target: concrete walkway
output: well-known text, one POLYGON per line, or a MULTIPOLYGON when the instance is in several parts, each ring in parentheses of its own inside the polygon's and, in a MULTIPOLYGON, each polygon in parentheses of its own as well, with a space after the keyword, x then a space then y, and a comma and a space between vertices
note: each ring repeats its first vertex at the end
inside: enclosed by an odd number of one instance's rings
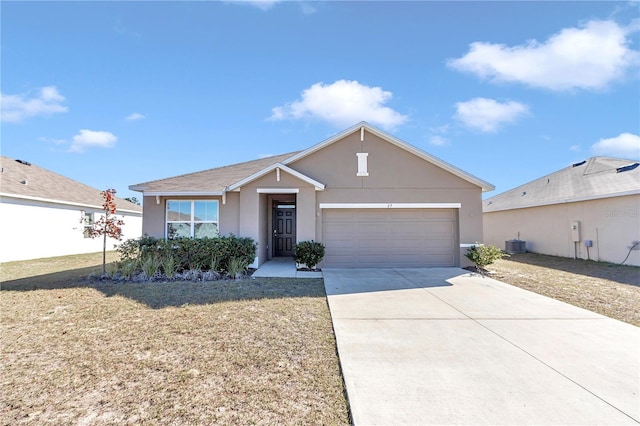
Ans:
POLYGON ((640 328, 490 279, 476 276, 457 268, 401 269, 326 269, 323 274, 354 425, 361 425, 619 425, 640 423, 640 328))
POLYGON ((255 278, 322 278, 322 272, 310 271, 297 271, 295 260, 289 257, 278 257, 268 261, 261 265, 251 276, 255 278))

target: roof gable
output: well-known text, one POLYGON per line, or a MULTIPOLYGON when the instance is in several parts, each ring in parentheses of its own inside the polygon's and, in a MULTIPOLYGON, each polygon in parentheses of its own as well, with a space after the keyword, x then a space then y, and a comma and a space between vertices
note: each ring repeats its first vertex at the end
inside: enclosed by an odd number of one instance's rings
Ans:
POLYGON ((275 163, 239 181, 234 183, 226 188, 227 191, 234 191, 251 182, 275 170, 279 169, 315 187, 316 190, 324 190, 325 185, 297 171, 292 169, 281 163, 275 163))
POLYGON ((363 121, 325 140, 282 161, 283 164, 288 165, 308 156, 334 143, 339 141, 352 134, 357 132, 361 132, 361 138, 364 138, 364 131, 369 132, 390 143, 436 166, 445 170, 462 179, 482 188, 483 192, 490 191, 496 188, 493 185, 454 166, 430 154, 387 133, 370 125, 369 123, 363 121))
MULTIPOLYGON (((0 193, 4 197, 8 197, 71 205, 79 205, 89 207, 101 207, 104 202, 100 190, 27 162, 12 159, 2 155, 1 159, 2 170, 0 174, 2 183, 0 193)), ((140 213, 143 209, 139 206, 116 196, 116 206, 119 211, 135 212, 140 213)))
POLYGON ((565 168, 487 199, 483 201, 483 211, 488 212, 533 207, 603 198, 640 193, 640 167, 631 168, 627 170, 619 170, 636 162, 630 160, 607 157, 593 157, 582 162, 576 163, 565 168))

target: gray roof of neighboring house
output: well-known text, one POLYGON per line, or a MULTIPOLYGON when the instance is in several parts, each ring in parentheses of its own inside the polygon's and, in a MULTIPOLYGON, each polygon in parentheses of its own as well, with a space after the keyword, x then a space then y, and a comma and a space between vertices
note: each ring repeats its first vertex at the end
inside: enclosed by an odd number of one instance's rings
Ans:
POLYGON ((156 191, 166 193, 174 192, 178 193, 203 192, 209 192, 213 193, 225 191, 225 188, 274 164, 282 161, 298 153, 293 152, 250 161, 196 172, 168 178, 132 185, 129 188, 136 191, 143 191, 147 194, 152 193, 156 191))
POLYGON ((484 200, 483 205, 483 212, 489 212, 572 202, 640 193, 640 167, 637 161, 606 157, 593 157, 582 162, 576 163, 558 171, 484 200))
MULTIPOLYGON (((0 195, 4 197, 12 197, 26 199, 32 199, 62 204, 69 204, 101 208, 104 201, 101 195, 102 191, 61 175, 24 161, 1 156, 0 195)), ((116 196, 116 205, 117 211, 142 212, 142 207, 116 196)))

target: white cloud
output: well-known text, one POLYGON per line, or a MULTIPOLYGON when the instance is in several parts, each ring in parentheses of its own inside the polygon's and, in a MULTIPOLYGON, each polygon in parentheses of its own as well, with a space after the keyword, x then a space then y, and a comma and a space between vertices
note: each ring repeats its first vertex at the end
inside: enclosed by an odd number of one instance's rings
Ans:
POLYGON ((1 114, 1 120, 7 122, 20 122, 27 118, 42 115, 67 112, 68 107, 62 104, 67 100, 57 90, 56 86, 47 86, 39 89, 35 95, 29 94, 8 95, 4 94, 0 94, 1 114))
POLYGON ((142 114, 135 112, 125 117, 125 120, 130 121, 135 121, 140 120, 145 118, 146 117, 142 114))
POLYGON ((574 144, 576 145, 572 145, 569 149, 574 152, 578 152, 582 150, 581 149, 580 145, 574 144))
POLYGON ((283 0, 227 0, 228 2, 235 3, 241 3, 250 5, 258 8, 262 10, 268 10, 272 8, 276 4, 283 0))
POLYGON ((44 142, 53 144, 58 145, 62 145, 67 143, 68 142, 64 139, 62 139, 43 137, 39 137, 38 140, 44 142))
POLYGON ((361 84, 357 81, 339 80, 331 84, 316 83, 302 92, 301 99, 272 109, 272 120, 314 118, 322 120, 339 127, 351 125, 363 120, 387 129, 392 129, 406 122, 408 117, 399 113, 383 105, 392 98, 392 92, 384 91, 379 87, 371 87, 361 84))
POLYGON ((302 13, 306 15, 310 15, 316 13, 317 11, 316 6, 315 8, 312 4, 305 2, 301 2, 300 5, 302 13))
POLYGON ((512 101, 501 103, 493 99, 483 98, 475 98, 468 101, 456 103, 456 111, 455 118, 467 126, 483 132, 496 132, 500 126, 514 121, 521 116, 527 114, 529 110, 527 105, 512 101))
POLYGON ((114 146, 118 138, 112 133, 104 131, 95 131, 83 129, 78 132, 80 133, 73 137, 73 141, 69 149, 72 152, 82 152, 87 148, 94 147, 109 148, 114 146))
POLYGON ((602 21, 593 20, 578 28, 565 28, 542 43, 532 40, 524 44, 511 47, 505 45, 482 42, 471 43, 469 52, 460 58, 448 60, 448 65, 456 70, 475 74, 480 77, 500 82, 517 82, 536 87, 559 91, 575 89, 601 89, 622 76, 638 62, 640 54, 629 47, 631 40, 628 35, 638 31, 637 25, 621 26, 612 20, 602 21))
POLYGON ((437 135, 431 135, 429 139, 430 144, 436 146, 443 146, 448 144, 449 140, 441 136, 437 135))
POLYGON ((595 154, 633 159, 640 159, 640 136, 629 133, 622 133, 616 137, 605 139, 601 139, 596 143, 592 145, 591 149, 595 154))

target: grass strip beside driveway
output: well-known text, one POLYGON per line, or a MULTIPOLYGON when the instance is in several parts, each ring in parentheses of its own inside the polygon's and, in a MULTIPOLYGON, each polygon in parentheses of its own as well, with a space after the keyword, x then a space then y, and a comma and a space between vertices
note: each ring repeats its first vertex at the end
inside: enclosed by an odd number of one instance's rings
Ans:
POLYGON ((331 321, 322 280, 248 279, 239 281, 151 283, 102 283, 34 290, 5 290, 0 295, 2 345, 0 421, 6 424, 349 424, 348 414, 331 321))

